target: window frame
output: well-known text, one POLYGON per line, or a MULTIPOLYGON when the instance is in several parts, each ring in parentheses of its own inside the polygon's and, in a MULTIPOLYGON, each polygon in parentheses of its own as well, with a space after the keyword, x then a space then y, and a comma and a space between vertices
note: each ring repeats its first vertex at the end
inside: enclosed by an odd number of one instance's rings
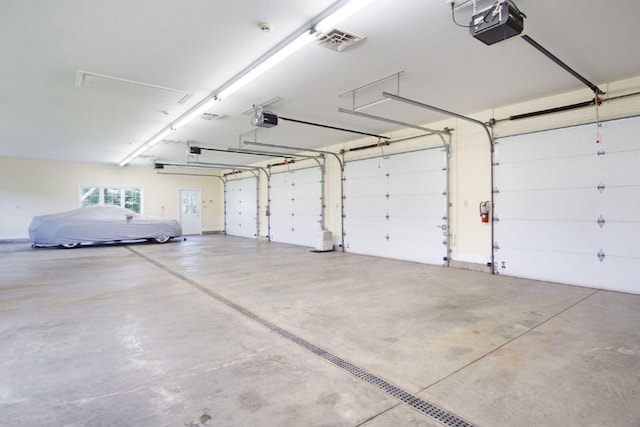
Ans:
POLYGON ((125 186, 108 186, 86 185, 78 185, 78 207, 93 205, 110 206, 121 206, 119 207, 130 209, 139 214, 144 214, 144 187, 125 186), (140 202, 139 211, 126 207, 125 205, 127 201, 127 192, 132 190, 139 191, 140 197, 140 202), (98 203, 83 204, 84 199, 83 196, 83 189, 93 189, 98 191, 98 203), (118 190, 120 203, 118 204, 105 204, 105 190, 118 190))

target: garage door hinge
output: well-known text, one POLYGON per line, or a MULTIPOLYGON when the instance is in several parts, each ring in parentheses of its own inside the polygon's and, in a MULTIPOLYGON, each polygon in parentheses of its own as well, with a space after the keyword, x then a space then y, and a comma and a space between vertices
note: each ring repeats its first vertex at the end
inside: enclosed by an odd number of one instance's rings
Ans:
POLYGON ((597 187, 597 188, 601 194, 602 192, 603 194, 604 189, 605 191, 605 187, 604 183, 600 183, 597 187))
POLYGON ((605 154, 606 154, 604 149, 600 149, 597 153, 598 157, 602 158, 605 154))
POLYGON ((601 229, 602 227, 603 229, 604 223, 605 225, 605 220, 603 216, 601 214, 599 218, 597 221, 597 222, 601 229))
POLYGON ((605 256, 605 254, 601 248, 600 250, 597 255, 597 256, 601 263, 604 260, 605 256))
POLYGON ((385 237, 386 241, 389 242, 390 238, 391 237, 387 234, 385 237))
POLYGON ((498 194, 499 192, 500 191, 496 188, 494 188, 493 191, 494 194, 498 194))
POLYGON ((493 247, 494 250, 499 250, 500 248, 497 242, 494 242, 493 247))
POLYGON ((390 217, 388 213, 385 217, 387 221, 388 221, 390 217))

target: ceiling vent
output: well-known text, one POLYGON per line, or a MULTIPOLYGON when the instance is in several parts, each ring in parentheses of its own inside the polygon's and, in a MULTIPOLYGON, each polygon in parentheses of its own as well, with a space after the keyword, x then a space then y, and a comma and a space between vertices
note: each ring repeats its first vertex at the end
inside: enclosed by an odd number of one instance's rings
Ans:
POLYGON ((214 120, 218 120, 223 118, 226 116, 213 113, 204 113, 199 117, 202 119, 211 121, 214 120))
POLYGON ((76 77, 76 87, 81 88, 87 88, 107 92, 122 94, 133 98, 152 103, 169 106, 177 104, 183 104, 191 98, 192 94, 186 91, 139 81, 82 70, 77 70, 76 77))
POLYGON ((366 37, 352 32, 348 32, 338 28, 336 28, 318 38, 318 43, 323 46, 338 52, 341 52, 364 40, 366 37))

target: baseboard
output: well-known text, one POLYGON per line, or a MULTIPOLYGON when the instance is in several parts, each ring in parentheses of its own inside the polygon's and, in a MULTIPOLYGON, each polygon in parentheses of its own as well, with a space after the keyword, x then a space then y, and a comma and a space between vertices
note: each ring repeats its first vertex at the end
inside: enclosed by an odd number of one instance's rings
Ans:
POLYGON ((0 239, 0 243, 30 243, 31 241, 30 239, 22 238, 17 238, 15 239, 0 239))

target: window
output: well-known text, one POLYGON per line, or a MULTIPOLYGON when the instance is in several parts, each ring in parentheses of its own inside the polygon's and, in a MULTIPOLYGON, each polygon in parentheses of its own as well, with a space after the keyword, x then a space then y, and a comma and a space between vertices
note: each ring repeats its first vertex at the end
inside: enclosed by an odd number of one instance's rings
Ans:
POLYGON ((81 186, 79 191, 80 207, 91 205, 111 205, 120 206, 131 210, 137 213, 142 213, 142 189, 138 188, 101 187, 87 186, 81 186))

